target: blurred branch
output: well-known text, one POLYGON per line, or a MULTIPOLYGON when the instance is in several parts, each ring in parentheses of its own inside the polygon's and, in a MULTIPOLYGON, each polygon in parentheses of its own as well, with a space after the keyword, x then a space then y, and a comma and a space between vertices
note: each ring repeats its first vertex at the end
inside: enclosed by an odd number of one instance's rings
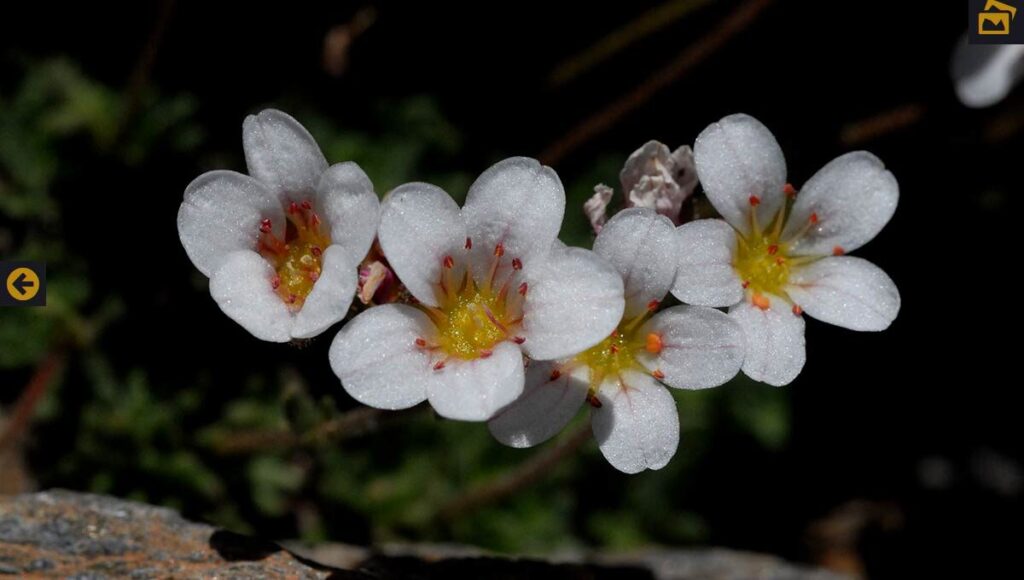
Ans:
POLYGON ((541 479, 564 459, 577 451, 591 436, 591 425, 585 421, 568 436, 563 438, 556 444, 541 450, 515 468, 489 481, 472 488, 442 506, 437 513, 439 520, 452 521, 461 516, 508 497, 541 479))
POLYGON ((842 144, 849 147, 861 145, 865 143, 911 126, 922 119, 926 111, 925 106, 919 103, 911 103, 847 124, 841 129, 840 140, 842 144))
POLYGON ((148 84, 158 51, 175 9, 176 0, 162 0, 158 15, 146 44, 137 61, 126 92, 127 98, 119 130, 119 138, 124 135, 128 126, 137 114, 142 102, 142 98, 145 88, 148 84))
POLYGON ((639 108, 664 88, 677 81, 723 46, 730 40, 749 26, 774 0, 749 0, 739 6, 715 28, 685 49, 665 67, 657 71, 636 88, 579 124, 561 139, 551 144, 541 153, 540 158, 545 164, 553 165, 583 144, 612 127, 628 114, 639 108))
POLYGON ((15 405, 11 417, 0 434, 0 454, 18 441, 31 422, 35 409, 51 383, 54 376, 63 368, 66 356, 64 347, 56 347, 43 360, 37 367, 15 405))

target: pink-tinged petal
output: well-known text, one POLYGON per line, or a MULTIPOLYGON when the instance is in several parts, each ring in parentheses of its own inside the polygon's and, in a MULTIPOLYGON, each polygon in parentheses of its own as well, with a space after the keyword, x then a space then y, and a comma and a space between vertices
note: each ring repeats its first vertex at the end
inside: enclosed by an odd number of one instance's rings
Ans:
POLYGON ((648 338, 648 350, 641 355, 640 360, 650 371, 658 373, 661 381, 671 387, 685 389, 700 389, 718 386, 730 380, 740 371, 745 356, 745 340, 743 331, 739 324, 721 311, 705 307, 683 305, 670 308, 658 313, 641 328, 640 335, 648 338))
POLYGON ((272 288, 271 279, 275 273, 269 263, 253 250, 244 250, 230 253, 210 278, 210 293, 225 314, 259 339, 272 342, 290 342, 293 318, 287 306, 272 288))
POLYGON ((434 377, 429 353, 416 344, 416 340, 434 335, 436 330, 426 315, 418 309, 407 305, 389 304, 368 309, 347 323, 334 339, 329 351, 329 361, 334 374, 340 379, 344 389, 359 402, 376 408, 392 410, 410 408, 426 399, 426 384, 434 377))
POLYGON ((356 265, 350 261, 348 254, 344 248, 331 244, 323 254, 322 269, 320 275, 300 310, 295 315, 294 326, 291 331, 292 337, 298 339, 313 338, 346 317, 357 287, 357 278, 356 265))
POLYGON ((493 417, 496 412, 518 398, 524 390, 524 361, 519 346, 511 342, 502 342, 494 347, 491 356, 467 361, 455 358, 448 359, 442 369, 434 371, 434 375, 426 382, 429 402, 438 414, 450 419, 469 421, 485 421, 493 417))
POLYGON ((742 281, 732 265, 737 249, 736 231, 723 220, 707 219, 690 222, 676 229, 678 248, 678 267, 672 294, 683 302, 696 305, 716 307, 726 307, 738 303, 743 297, 742 281))
POLYGON ((836 252, 850 252, 860 247, 875 237, 894 214, 899 196, 898 182, 878 158, 867 152, 859 151, 845 154, 828 163, 810 179, 799 193, 781 238, 790 242, 789 254, 798 255, 832 255, 836 252))
POLYGON ((646 311, 652 301, 661 301, 671 288, 676 274, 677 246, 674 226, 669 219, 646 208, 631 208, 619 212, 605 226, 594 242, 594 252, 607 260, 619 273, 623 280, 625 296, 625 317, 631 318, 646 311))
POLYGON ((594 194, 584 203, 583 210, 589 221, 594 232, 599 234, 607 220, 607 208, 613 196, 614 192, 612 188, 602 184, 598 184, 594 189, 594 194))
POLYGON ((790 384, 799 374, 806 359, 804 330, 805 324, 802 316, 795 314, 787 302, 776 296, 767 296, 771 305, 766 311, 746 300, 730 309, 728 315, 742 327, 746 341, 746 354, 742 369, 749 378, 775 386, 790 384))
POLYGON ((571 421, 585 401, 588 390, 588 372, 586 367, 580 367, 572 372, 561 370, 561 363, 552 361, 533 361, 526 369, 524 392, 520 397, 497 413, 488 423, 489 430, 498 441, 511 447, 522 448, 535 446, 551 438, 559 432, 571 421))
POLYGON ((379 223, 379 200, 368 177, 355 163, 347 162, 333 165, 323 173, 316 190, 317 195, 316 210, 322 213, 322 219, 330 231, 331 243, 344 249, 350 262, 357 266, 366 256, 376 235, 379 223))
POLYGON ((187 186, 177 217, 179 236, 187 254, 194 264, 204 275, 209 276, 218 269, 229 254, 236 251, 256 249, 262 220, 270 218, 273 233, 282 238, 285 230, 285 221, 282 207, 277 198, 260 182, 248 176, 230 171, 211 171, 201 175, 187 186))
POLYGON ((823 258, 793 272, 787 290, 790 297, 810 316, 835 325, 858 331, 880 331, 888 328, 899 312, 901 300, 897 287, 885 272, 870 262, 860 258, 844 256, 823 258))
MULTIPOLYGON (((528 268, 545 255, 558 234, 565 211, 565 196, 563 187, 556 173, 532 158, 517 157, 504 160, 487 169, 471 186, 462 211, 472 243, 473 273, 479 282, 488 276, 496 246, 501 243, 505 257, 503 269, 511 268, 511 258, 517 258, 528 268)), ((505 271, 500 271, 496 279, 504 279, 505 271)))
POLYGON ((699 179, 709 200, 726 221, 742 233, 749 234, 751 230, 751 208, 755 209, 759 227, 763 228, 771 222, 785 202, 786 164, 782 151, 771 132, 757 120, 745 114, 735 114, 709 126, 696 138, 694 153, 699 179))
POLYGON ((613 379, 605 382, 597 393, 601 406, 592 410, 592 429, 601 451, 611 465, 622 472, 633 474, 647 469, 656 470, 664 467, 675 454, 679 439, 679 419, 675 403, 669 392, 650 375, 633 371, 624 371, 621 382, 613 379))
POLYGON ((612 266, 591 251, 579 248, 561 248, 553 247, 545 261, 529 271, 526 280, 527 285, 522 332, 526 340, 522 347, 527 355, 536 360, 548 360, 565 358, 579 353, 595 345, 608 336, 621 320, 625 305, 622 278, 612 266))
POLYGON ((378 231, 379 240, 384 253, 394 271, 405 286, 420 302, 432 306, 438 305, 435 289, 440 280, 445 257, 451 255, 457 268, 464 264, 466 231, 457 205, 447 193, 438 187, 424 183, 408 183, 395 189, 381 202, 381 221, 378 231))
POLYGON ((290 115, 276 109, 266 109, 255 115, 248 116, 243 123, 243 146, 249 174, 268 185, 282 199, 298 200, 313 193, 328 165, 316 142, 306 129, 290 115))

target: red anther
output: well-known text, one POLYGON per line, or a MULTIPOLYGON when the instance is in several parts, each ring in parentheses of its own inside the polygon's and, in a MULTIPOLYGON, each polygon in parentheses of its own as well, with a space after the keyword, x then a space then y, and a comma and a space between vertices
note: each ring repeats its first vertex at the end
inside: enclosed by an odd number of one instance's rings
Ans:
POLYGON ((660 301, 656 299, 649 301, 646 307, 648 311, 653 311, 657 309, 660 304, 660 301))
POLYGON ((446 364, 444 360, 440 360, 442 361, 439 361, 433 365, 433 370, 438 371, 444 369, 446 364))
POLYGON ((603 405, 599 398, 595 394, 588 393, 587 398, 587 403, 591 405, 594 408, 601 408, 603 405))
POLYGON ((610 348, 610 352, 613 354, 617 354, 620 350, 618 346, 613 344, 608 348, 610 348))
POLYGON ((613 338, 618 336, 619 334, 619 332, 617 328, 612 331, 610 336, 613 337, 613 338))
POLYGON ((504 255, 505 251, 503 244, 500 243, 495 246, 494 255, 497 257, 501 257, 504 255))
POLYGON ((757 206, 760 204, 761 200, 758 196, 754 195, 751 195, 748 199, 749 202, 751 206, 757 206))
POLYGON ((315 212, 311 214, 310 219, 310 223, 312 227, 314 227, 318 226, 321 222, 321 221, 317 213, 315 213, 315 212))
POLYGON ((306 210, 311 210, 312 206, 311 202, 309 200, 305 200, 301 203, 301 207, 306 210))
POLYGON ((472 241, 470 237, 467 237, 465 243, 465 249, 470 250, 472 249, 472 241))
POLYGON ((514 270, 521 270, 523 266, 522 261, 518 258, 513 258, 512 262, 512 266, 514 270))
POLYGON ((750 285, 750 281, 745 280, 745 281, 742 282, 742 288, 747 289, 750 285))
POLYGON ((760 294, 754 294, 752 297, 752 304, 758 308, 762 310, 768 310, 770 307, 770 300, 766 297, 760 294))
POLYGON ((279 288, 281 283, 281 279, 279 275, 275 275, 271 280, 272 288, 275 290, 279 288))
POLYGON ((517 336, 513 338, 513 342, 517 344, 522 344, 526 341, 525 337, 519 336, 517 336))
POLYGON ((297 300, 297 296, 294 294, 289 294, 287 302, 290 304, 294 304, 297 300))
POLYGON ((557 369, 556 369, 551 372, 549 379, 550 381, 554 381, 558 379, 561 375, 561 371, 557 369))
POLYGON ((320 275, 318 272, 314 271, 310 271, 309 274, 309 279, 314 283, 318 281, 320 275))
POLYGON ((665 378, 665 373, 659 369, 657 369, 652 372, 652 376, 659 380, 661 380, 665 378))
POLYGON ((481 350, 479 354, 480 358, 488 358, 493 355, 493 351, 491 350, 481 350))
POLYGON ((833 249, 833 255, 836 256, 841 256, 845 254, 845 249, 840 246, 835 246, 833 249))
POLYGON ((783 188, 784 194, 789 197, 794 197, 797 195, 797 191, 795 187, 790 183, 786 183, 783 188))
POLYGON ((793 314, 797 316, 801 316, 803 312, 802 308, 798 305, 794 304, 792 310, 793 314))
POLYGON ((289 207, 289 213, 296 214, 294 213, 299 213, 299 207, 297 203, 295 202, 290 202, 289 207))
POLYGON ((452 257, 453 256, 447 255, 443 258, 443 264, 444 268, 449 269, 453 268, 454 264, 454 261, 452 257))
POLYGON ((661 336, 655 333, 649 333, 646 338, 645 343, 645 349, 652 354, 659 354, 662 350, 664 345, 661 336))
POLYGON ((322 251, 319 247, 315 246, 311 248, 311 252, 314 256, 319 257, 322 255, 322 251))
POLYGON ((811 224, 817 224, 819 220, 819 218, 816 212, 815 212, 810 215, 809 220, 811 224))
POLYGON ((524 282, 519 285, 518 289, 518 293, 521 295, 525 296, 527 292, 528 288, 528 286, 526 282, 524 282))
POLYGON ((260 226, 260 231, 263 233, 269 233, 272 228, 271 219, 262 219, 260 226))
POLYGON ((426 347, 427 343, 424 338, 416 338, 415 340, 415 344, 416 346, 421 348, 426 347))
POLYGON ((768 254, 771 255, 775 255, 778 251, 779 247, 775 244, 771 244, 767 249, 768 254))

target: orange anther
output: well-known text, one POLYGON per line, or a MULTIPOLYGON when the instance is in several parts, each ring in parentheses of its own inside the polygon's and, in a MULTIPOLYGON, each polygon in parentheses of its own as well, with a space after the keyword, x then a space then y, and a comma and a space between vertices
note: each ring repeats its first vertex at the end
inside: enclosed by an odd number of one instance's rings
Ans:
POLYGON ((494 254, 496 257, 500 257, 504 255, 505 251, 503 244, 500 243, 495 246, 494 254))
POLYGON ((587 402, 594 408, 601 408, 603 405, 599 398, 595 395, 591 393, 588 393, 587 398, 587 402))
POLYGON ((770 300, 762 294, 754 294, 752 297, 752 304, 762 310, 768 310, 770 306, 770 300))
POLYGON ((450 255, 446 255, 443 259, 443 264, 444 268, 449 269, 453 268, 454 264, 454 260, 453 259, 450 255))
POLYGON ((817 224, 819 220, 819 218, 816 212, 815 212, 810 215, 809 220, 811 224, 817 224))
POLYGON ((773 244, 768 246, 767 251, 769 255, 775 255, 778 251, 779 247, 775 244, 773 244))
POLYGON ((798 305, 794 304, 792 310, 793 314, 797 316, 801 316, 803 312, 802 308, 798 305))
POLYGON ((836 256, 841 256, 845 254, 845 250, 840 246, 835 246, 833 249, 833 255, 836 256))
POLYGON ((493 351, 491 350, 481 350, 479 354, 480 358, 488 358, 493 355, 493 351))
POLYGON ((664 372, 659 369, 656 369, 656 370, 652 372, 652 377, 653 376, 657 379, 661 380, 665 378, 665 376, 664 372))
POLYGON ((790 183, 786 183, 783 188, 784 194, 789 197, 794 197, 797 195, 797 191, 795 187, 790 183))
POLYGON ((649 311, 653 311, 657 309, 660 304, 660 301, 655 299, 656 300, 651 300, 647 305, 647 310, 649 311))
POLYGON ((645 347, 648 352, 654 354, 659 354, 662 350, 664 345, 661 336, 655 333, 649 333, 646 338, 645 347))
POLYGON ((425 339, 421 338, 416 338, 415 341, 416 346, 421 347, 425 347, 427 343, 426 343, 425 339))
POLYGON ((749 198, 749 202, 751 206, 757 206, 760 204, 761 200, 758 196, 752 194, 749 198))

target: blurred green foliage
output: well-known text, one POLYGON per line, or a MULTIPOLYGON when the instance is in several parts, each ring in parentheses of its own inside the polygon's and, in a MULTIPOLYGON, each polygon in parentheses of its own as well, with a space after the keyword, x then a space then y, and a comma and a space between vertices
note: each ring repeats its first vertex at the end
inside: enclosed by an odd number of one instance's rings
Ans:
MULTIPOLYGON (((677 393, 683 430, 679 453, 665 470, 624 478, 605 463, 592 442, 517 494, 449 522, 438 518, 439 506, 517 466, 534 452, 509 449, 494 442, 483 425, 439 420, 424 408, 393 419, 378 418, 361 427, 361 437, 320 428, 343 417, 354 404, 336 387, 327 394, 310 388, 308 373, 283 361, 271 376, 253 371, 215 389, 226 394, 213 398, 215 369, 183 367, 184 379, 165 379, 111 351, 102 338, 105 329, 127 324, 130 317, 119 291, 94 296, 88 260, 62 236, 69 194, 55 185, 73 183, 93 165, 146 169, 159 153, 191 168, 197 176, 204 168, 205 134, 196 120, 199 104, 187 95, 163 96, 151 88, 119 90, 89 78, 69 60, 51 60, 28 65, 12 94, 0 94, 0 253, 4 258, 37 259, 49 262, 49 305, 43 309, 4 309, 0 314, 0 370, 11 377, 26 377, 50 350, 69 348, 72 360, 37 411, 35 433, 58 433, 64 441, 36 439, 28 448, 39 486, 63 485, 162 503, 239 531, 317 540, 376 541, 407 540, 460 541, 508 551, 539 552, 590 544, 626 549, 651 543, 691 543, 705 540, 710 532, 700 509, 687 495, 718 431, 737 433, 770 454, 786 443, 789 422, 786 392, 739 380, 723 389, 677 393)), ((352 131, 298 101, 285 104, 314 133, 329 160, 357 159, 381 192, 412 179, 434 182, 461 197, 479 167, 438 173, 468 146, 429 97, 383 102, 376 112, 378 131, 352 131)), ((597 160, 589 173, 567 185, 569 200, 563 240, 589 246, 592 234, 580 208, 596 182, 614 183, 628 147, 597 160)), ((5 377, 1 402, 12 404, 21 386, 5 377)), ((213 152, 231 160, 241 158, 237 151, 213 152)), ((173 236, 168 228, 152 235, 173 236)))

